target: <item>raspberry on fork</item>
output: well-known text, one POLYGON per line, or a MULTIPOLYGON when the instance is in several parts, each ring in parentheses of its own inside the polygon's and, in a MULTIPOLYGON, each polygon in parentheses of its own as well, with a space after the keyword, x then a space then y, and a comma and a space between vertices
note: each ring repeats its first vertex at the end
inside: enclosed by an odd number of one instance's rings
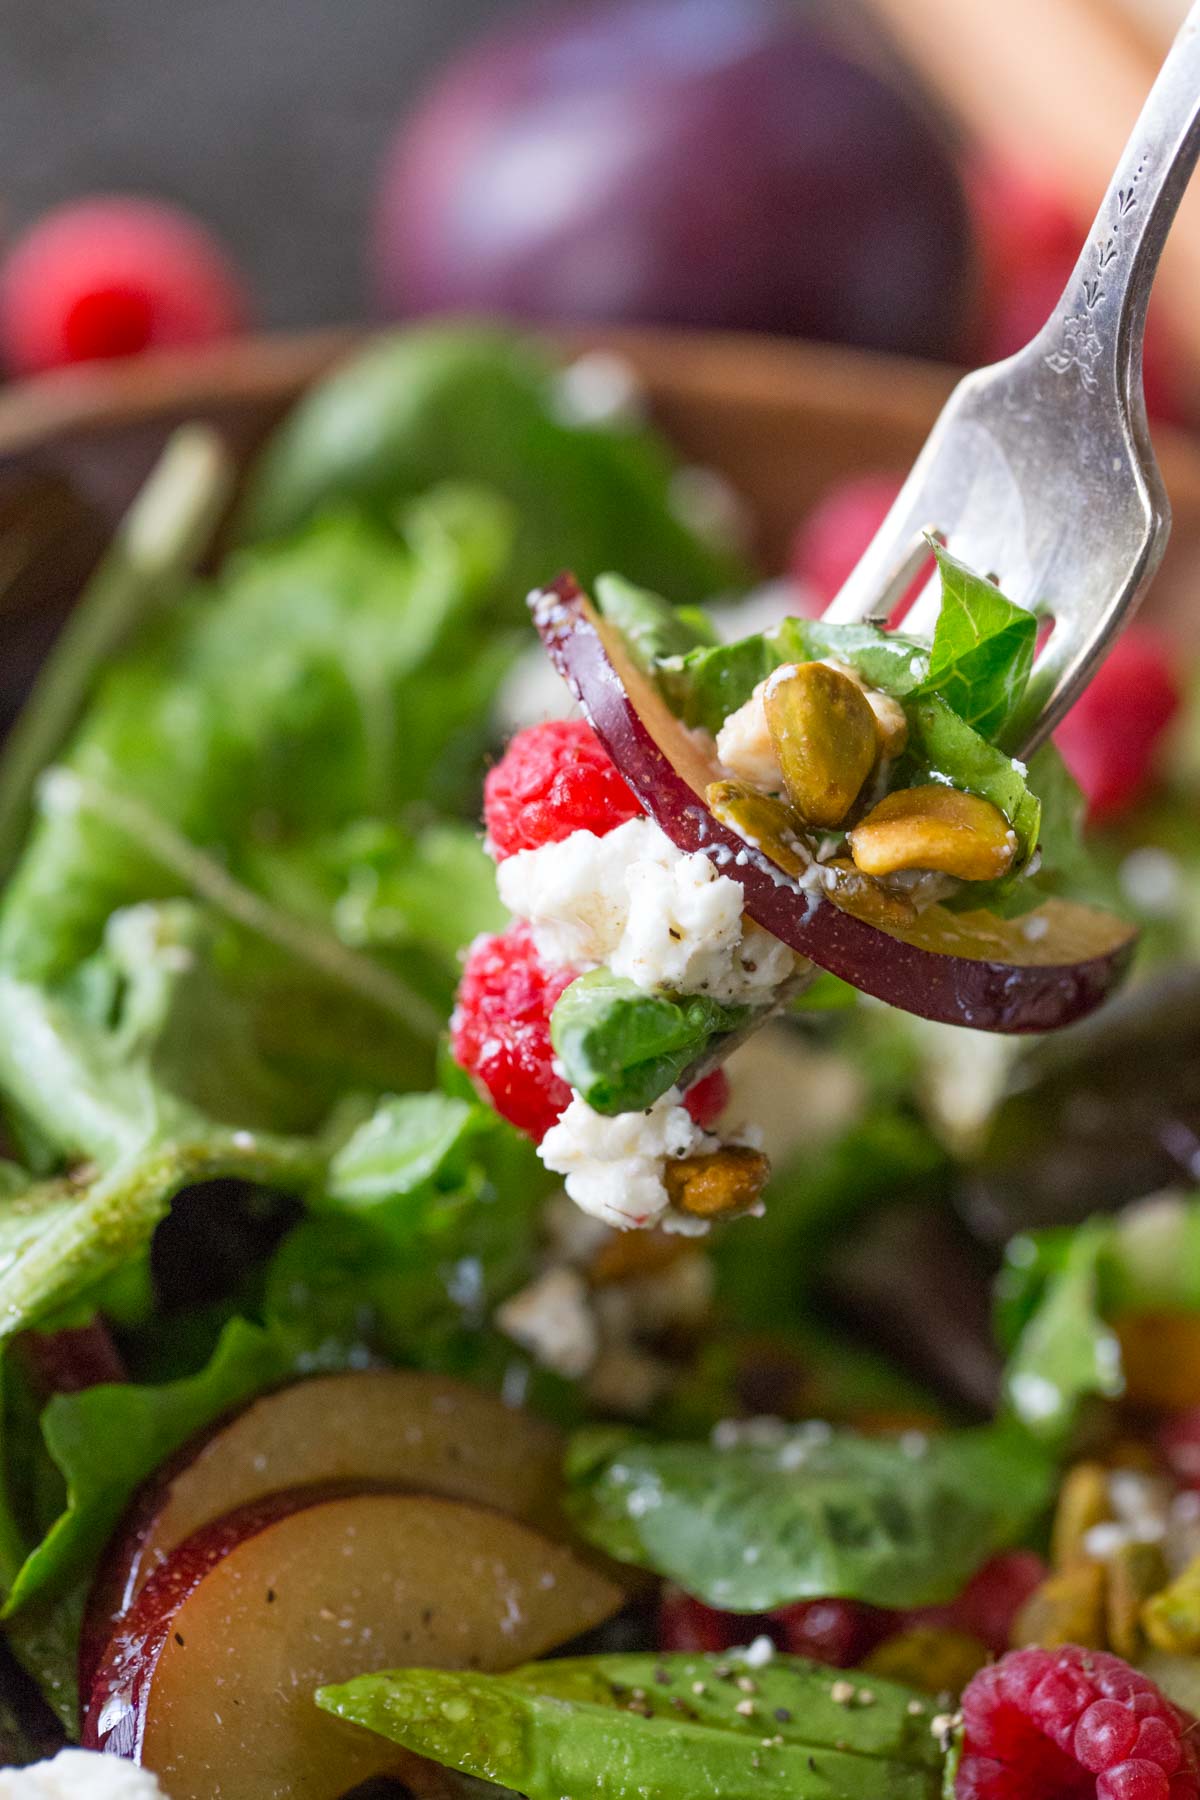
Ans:
POLYGON ((569 1085, 555 1071, 548 1021, 556 1000, 578 973, 570 968, 549 969, 541 962, 527 926, 517 923, 500 935, 480 937, 469 947, 450 1024, 452 1051, 457 1062, 485 1088, 498 1114, 539 1142, 571 1100, 569 1085))
POLYGON ((642 813, 641 807, 590 727, 583 720, 554 720, 518 731, 484 782, 484 815, 489 849, 496 860, 563 839, 582 829, 601 836, 642 813))
POLYGON ((1012 1652, 974 1677, 963 1694, 963 1751, 955 1786, 956 1800, 1195 1800, 1200 1794, 1200 1755, 1193 1737, 1195 1722, 1173 1705, 1147 1677, 1112 1654, 1067 1646, 1055 1650, 1032 1648, 1012 1652))

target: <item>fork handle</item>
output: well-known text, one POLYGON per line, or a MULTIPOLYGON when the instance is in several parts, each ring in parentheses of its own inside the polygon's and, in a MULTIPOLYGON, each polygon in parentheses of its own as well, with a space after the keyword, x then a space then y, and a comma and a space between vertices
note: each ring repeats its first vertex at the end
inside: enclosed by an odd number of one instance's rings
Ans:
POLYGON ((1176 37, 1135 124, 1062 297, 1035 341, 1046 365, 1059 375, 1075 374, 1085 389, 1107 399, 1113 392, 1145 433, 1141 372, 1142 349, 1149 296, 1165 241, 1200 152, 1200 0, 1195 1, 1176 37))

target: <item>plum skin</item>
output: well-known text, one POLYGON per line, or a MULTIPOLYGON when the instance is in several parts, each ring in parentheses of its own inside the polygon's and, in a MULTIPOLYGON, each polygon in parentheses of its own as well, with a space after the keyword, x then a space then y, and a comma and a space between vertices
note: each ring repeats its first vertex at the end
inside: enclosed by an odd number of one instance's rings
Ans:
POLYGON ((950 357, 962 352, 975 275, 968 212, 950 153, 914 102, 850 56, 785 0, 611 0, 521 20, 483 40, 451 66, 398 134, 384 166, 376 208, 373 272, 381 306, 388 315, 463 310, 538 320, 654 323, 794 334, 909 354, 950 357))

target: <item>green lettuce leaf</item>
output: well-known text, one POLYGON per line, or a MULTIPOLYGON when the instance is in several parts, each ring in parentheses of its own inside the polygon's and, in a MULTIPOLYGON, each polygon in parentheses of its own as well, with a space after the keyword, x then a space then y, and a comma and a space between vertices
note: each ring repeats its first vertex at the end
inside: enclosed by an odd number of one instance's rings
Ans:
POLYGON ((993 583, 974 573, 936 542, 932 544, 941 578, 941 605, 933 637, 925 686, 944 700, 962 720, 990 742, 995 742, 1024 694, 1032 668, 1038 624, 1033 614, 1007 600, 993 583))
POLYGON ((651 1442, 601 1427, 576 1437, 568 1463, 572 1513, 586 1538, 618 1559, 656 1571, 715 1607, 754 1613, 802 1599, 835 1596, 902 1608, 938 1603, 952 1597, 986 1557, 1026 1532, 1050 1500, 1055 1463, 1019 1428, 992 1428, 895 1439, 863 1436, 819 1424, 793 1427, 750 1422, 719 1443, 651 1442))
POLYGON ((52 1397, 42 1413, 41 1427, 46 1449, 62 1477, 67 1501, 61 1514, 26 1559, 11 1586, 5 1605, 6 1616, 18 1611, 37 1597, 60 1593, 93 1567, 138 1487, 176 1450, 214 1421, 252 1398, 312 1365, 305 1353, 284 1335, 235 1318, 225 1329, 208 1365, 197 1374, 162 1386, 106 1384, 52 1397))
POLYGON ((705 1790, 726 1800, 936 1800, 942 1789, 942 1755, 930 1725, 934 1702, 894 1683, 870 1679, 870 1704, 835 1700, 840 1674, 799 1658, 779 1657, 753 1671, 734 1654, 730 1658, 620 1655, 543 1662, 502 1675, 424 1670, 389 1671, 318 1690, 318 1704, 331 1713, 467 1774, 508 1786, 535 1800, 560 1800, 563 1794, 593 1794, 600 1800, 681 1799, 696 1792, 699 1770, 705 1790), (743 1687, 755 1698, 745 1708, 743 1687))
POLYGON ((510 502, 517 530, 504 575, 504 612, 519 620, 526 593, 568 566, 588 585, 605 569, 621 566, 634 581, 693 603, 744 583, 746 571, 735 555, 682 523, 671 503, 672 460, 659 439, 641 424, 585 425, 566 418, 560 374, 546 350, 530 338, 475 325, 430 325, 388 335, 345 364, 303 399, 271 440, 251 478, 240 525, 249 538, 277 537, 332 503, 387 519, 411 497, 446 479, 483 483, 510 502))
POLYGON ((601 967, 575 980, 561 995, 551 1014, 551 1040, 567 1080, 597 1112, 610 1115, 645 1109, 676 1083, 681 1075, 710 1051, 717 1039, 743 1027, 755 1010, 747 1006, 724 1005, 705 995, 676 996, 647 992, 601 967))
POLYGON ((1060 1269, 1047 1284, 1037 1308, 1023 1330, 1004 1373, 1004 1396, 1011 1411, 1030 1431, 1052 1443, 1066 1440, 1075 1422, 1080 1402, 1089 1395, 1117 1396, 1123 1389, 1119 1343, 1099 1314, 1099 1263, 1105 1247, 1104 1227, 1086 1227, 1075 1233, 1060 1269))
POLYGON ((657 661, 705 646, 714 647, 719 641, 711 623, 703 612, 693 607, 676 607, 648 589, 638 586, 621 575, 609 572, 597 577, 594 589, 596 603, 603 616, 618 629, 635 660, 644 668, 652 671, 657 661))

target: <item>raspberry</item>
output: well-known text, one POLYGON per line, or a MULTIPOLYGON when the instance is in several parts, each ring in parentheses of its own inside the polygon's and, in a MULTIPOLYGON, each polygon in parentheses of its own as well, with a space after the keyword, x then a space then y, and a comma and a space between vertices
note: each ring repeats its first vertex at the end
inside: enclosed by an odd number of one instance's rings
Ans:
POLYGON ((221 246, 202 225, 178 208, 145 198, 115 196, 87 199, 51 211, 16 242, 0 272, 0 340, 8 367, 15 373, 31 373, 83 360, 123 356, 152 347, 198 345, 226 337, 243 327, 246 311, 242 284, 221 246))
MULTIPOLYGON (((900 477, 878 473, 851 478, 834 485, 823 495, 795 535, 789 571, 813 597, 812 612, 819 613, 835 597, 882 523, 901 487, 900 477)), ((928 568, 922 570, 890 615, 890 624, 899 624, 933 567, 931 559, 928 568)))
POLYGON ((1190 1735, 1195 1723, 1163 1696, 1150 1680, 1114 1655, 1069 1646, 1055 1650, 1025 1649, 1010 1653, 974 1677, 963 1694, 964 1743, 955 1786, 956 1800, 1191 1800, 1200 1795, 1200 1758, 1190 1735))
POLYGON ((694 1654, 717 1653, 748 1642, 756 1633, 746 1616, 717 1611, 694 1599, 675 1587, 668 1585, 663 1590, 658 1609, 657 1644, 662 1651, 694 1654))
POLYGON ((730 1096, 729 1080, 723 1068, 718 1067, 691 1087, 684 1096, 684 1103, 694 1122, 702 1129, 711 1129, 728 1103, 730 1096))
POLYGON ((477 938, 467 955, 450 1024, 452 1050, 457 1062, 483 1085, 498 1114, 539 1142, 571 1100, 570 1089, 554 1069, 548 1020, 557 998, 576 976, 572 969, 547 969, 540 960, 527 926, 519 923, 500 935, 477 938))
POLYGON ((1087 798, 1090 818, 1095 823, 1117 816, 1137 801, 1152 783, 1161 738, 1180 705, 1180 689, 1167 648, 1154 632, 1138 624, 1123 632, 1112 651, 1055 733, 1055 740, 1069 768, 1087 798))
POLYGON ((516 852, 563 840, 578 829, 601 835, 642 814, 642 809, 590 727, 583 720, 557 720, 524 729, 515 735, 499 763, 487 774, 484 791, 484 813, 490 851, 498 861, 516 852))

